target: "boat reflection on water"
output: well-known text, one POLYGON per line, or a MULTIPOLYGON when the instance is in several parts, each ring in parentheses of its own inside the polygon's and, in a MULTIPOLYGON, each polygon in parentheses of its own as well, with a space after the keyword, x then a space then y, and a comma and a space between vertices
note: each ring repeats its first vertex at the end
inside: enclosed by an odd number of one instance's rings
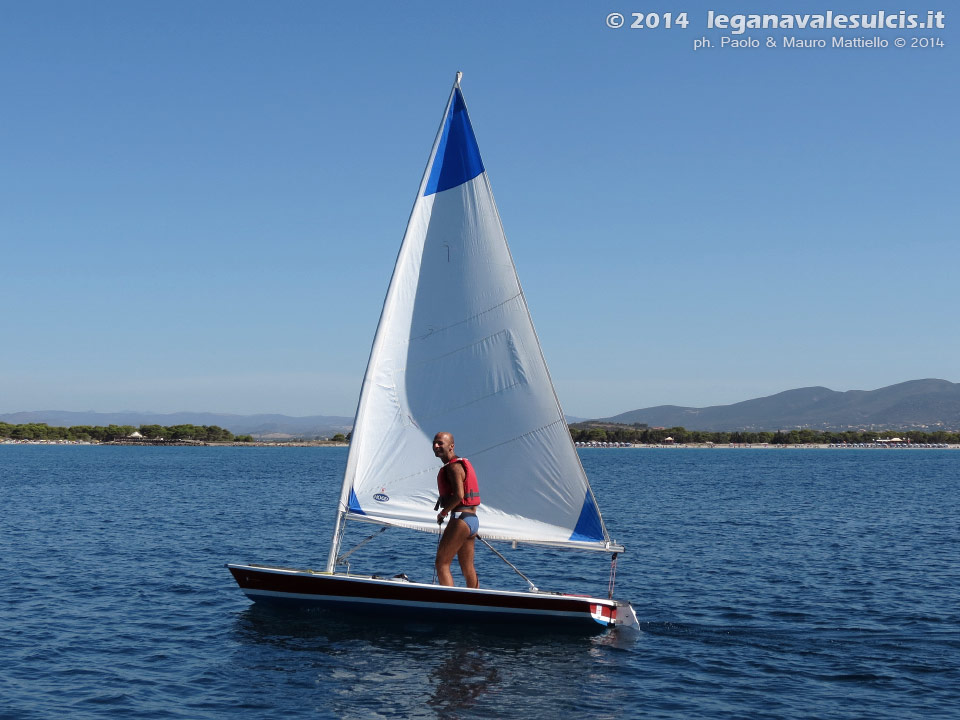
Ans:
POLYGON ((335 716, 353 715, 367 711, 383 717, 409 717, 412 708, 421 707, 427 717, 456 717, 461 713, 503 716, 503 698, 512 698, 509 716, 536 716, 544 693, 549 693, 554 703, 560 699, 574 709, 594 693, 597 682, 608 687, 613 673, 610 650, 639 635, 619 628, 592 637, 574 632, 553 633, 492 625, 487 630, 421 620, 399 621, 374 617, 360 621, 332 611, 279 609, 257 603, 238 613, 234 631, 241 650, 228 661, 236 665, 230 670, 241 675, 255 668, 261 675, 266 665, 276 672, 277 684, 289 683, 298 676, 301 692, 325 692, 324 709, 335 716), (314 687, 303 687, 304 676, 317 678, 314 687))
POLYGON ((427 704, 444 716, 448 713, 473 707, 482 696, 501 685, 501 674, 491 659, 489 651, 480 646, 469 647, 465 644, 453 643, 444 656, 442 662, 432 668, 431 673, 434 690, 427 704))

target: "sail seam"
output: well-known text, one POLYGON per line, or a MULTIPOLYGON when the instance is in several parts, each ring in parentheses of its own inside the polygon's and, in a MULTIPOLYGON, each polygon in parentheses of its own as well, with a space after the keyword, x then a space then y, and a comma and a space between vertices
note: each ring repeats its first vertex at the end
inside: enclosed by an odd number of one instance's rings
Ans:
POLYGON ((425 474, 430 475, 434 472, 430 469, 425 469, 410 474, 393 478, 392 482, 397 483, 408 479, 417 477, 425 474))
POLYGON ((507 391, 511 389, 528 383, 518 381, 504 387, 496 391, 459 405, 445 408, 440 412, 424 418, 418 418, 418 423, 425 423, 429 421, 434 417, 441 416, 445 413, 462 409, 483 401, 507 391))
POLYGON ((523 293, 518 293, 513 296, 496 305, 490 307, 482 311, 464 319, 438 329, 432 329, 422 335, 409 337, 408 343, 417 340, 425 338, 430 336, 470 322, 478 318, 510 303, 521 297, 523 293))
POLYGON ((509 337, 507 330, 502 330, 482 338, 474 342, 461 346, 441 355, 423 360, 417 363, 414 363, 400 369, 400 373, 406 373, 409 369, 430 364, 464 351, 470 348, 480 346, 488 341, 499 336, 509 337))
POLYGON ((534 435, 561 423, 566 423, 562 418, 523 434, 488 447, 477 452, 471 453, 474 457, 481 455, 494 449, 517 441, 526 437, 534 435))

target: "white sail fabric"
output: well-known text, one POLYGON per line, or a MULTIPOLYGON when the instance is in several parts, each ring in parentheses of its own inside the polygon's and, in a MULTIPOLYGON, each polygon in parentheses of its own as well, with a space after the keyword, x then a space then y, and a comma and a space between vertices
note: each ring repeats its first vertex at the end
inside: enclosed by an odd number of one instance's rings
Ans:
POLYGON ((524 299, 459 87, 455 84, 403 240, 369 360, 352 437, 339 511, 350 517, 436 533, 437 475, 442 463, 432 453, 432 439, 439 430, 454 434, 456 455, 470 459, 476 469, 482 502, 478 509, 482 537, 610 550, 609 539, 559 406, 524 299))

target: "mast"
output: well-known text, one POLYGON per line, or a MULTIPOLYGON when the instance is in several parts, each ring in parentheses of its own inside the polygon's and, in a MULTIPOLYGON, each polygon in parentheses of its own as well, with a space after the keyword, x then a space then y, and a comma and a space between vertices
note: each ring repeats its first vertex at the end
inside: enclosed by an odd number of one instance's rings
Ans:
MULTIPOLYGON (((400 270, 408 246, 406 234, 399 250, 393 273, 386 295, 366 368, 354 421, 346 466, 340 495, 326 568, 326 572, 335 572, 336 562, 340 549, 358 457, 362 447, 363 437, 356 431, 362 427, 369 390, 372 384, 372 372, 374 361, 383 342, 384 329, 388 323, 393 305, 391 301, 395 294, 400 270)), ((462 72, 457 71, 444 113, 441 120, 407 224, 408 229, 429 178, 434 161, 454 99, 462 78, 462 72)))

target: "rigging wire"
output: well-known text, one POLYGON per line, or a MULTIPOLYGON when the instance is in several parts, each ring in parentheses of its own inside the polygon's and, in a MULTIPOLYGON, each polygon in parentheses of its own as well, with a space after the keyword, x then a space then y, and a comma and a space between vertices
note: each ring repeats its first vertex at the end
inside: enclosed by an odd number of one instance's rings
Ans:
POLYGON ((608 586, 608 599, 613 599, 614 588, 615 584, 616 572, 618 553, 613 553, 612 555, 609 581, 608 586))
POLYGON ((349 574, 349 563, 347 562, 347 558, 358 549, 388 529, 388 526, 382 526, 379 530, 360 542, 347 552, 340 555, 337 558, 336 564, 341 565, 346 565, 349 574))
POLYGON ((532 581, 517 568, 489 543, 483 538, 478 535, 477 538, 492 551, 521 577, 528 583, 530 591, 535 592, 539 592, 539 590, 532 581))

